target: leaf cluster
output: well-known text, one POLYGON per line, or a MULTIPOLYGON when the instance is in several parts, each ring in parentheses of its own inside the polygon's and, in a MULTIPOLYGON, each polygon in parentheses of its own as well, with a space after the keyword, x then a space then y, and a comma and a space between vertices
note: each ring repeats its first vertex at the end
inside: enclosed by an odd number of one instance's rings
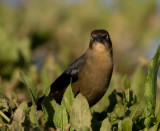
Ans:
MULTIPOLYGON (((0 125, 2 129, 19 130, 53 130, 72 131, 76 130, 87 131, 93 130, 108 131, 112 130, 117 131, 143 130, 156 130, 160 129, 159 122, 160 124, 160 108, 157 114, 155 114, 156 102, 157 78, 158 69, 160 64, 160 45, 156 52, 149 65, 148 69, 148 73, 144 87, 144 99, 140 100, 138 99, 138 95, 134 93, 134 89, 132 89, 132 84, 127 76, 124 76, 123 81, 121 86, 121 90, 114 90, 107 98, 109 102, 108 106, 102 113, 97 113, 94 108, 90 108, 88 103, 86 99, 83 95, 79 93, 75 98, 72 91, 71 85, 67 88, 65 92, 62 100, 60 105, 46 93, 46 97, 44 99, 42 103, 42 111, 37 111, 36 103, 37 101, 37 90, 33 81, 22 73, 21 72, 20 77, 23 82, 28 88, 32 97, 32 101, 33 105, 29 108, 26 102, 22 102, 13 113, 7 99, 3 98, 4 97, 0 98, 0 121, 2 124, 0 125), (8 117, 7 113, 10 113, 12 116, 8 117)), ((134 74, 138 74, 137 72, 134 74)))

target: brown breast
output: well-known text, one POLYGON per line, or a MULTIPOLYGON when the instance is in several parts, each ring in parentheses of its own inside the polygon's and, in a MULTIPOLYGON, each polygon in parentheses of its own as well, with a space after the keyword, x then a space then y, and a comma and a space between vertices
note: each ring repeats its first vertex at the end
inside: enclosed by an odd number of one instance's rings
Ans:
POLYGON ((102 98, 106 91, 109 85, 113 69, 113 62, 112 57, 109 51, 106 51, 105 47, 101 44, 97 44, 95 48, 94 46, 94 49, 88 49, 87 54, 87 60, 85 65, 81 70, 79 73, 78 77, 78 81, 72 84, 72 87, 74 94, 77 94, 77 90, 78 91, 87 98, 88 101, 90 106, 94 105, 96 103, 102 98))

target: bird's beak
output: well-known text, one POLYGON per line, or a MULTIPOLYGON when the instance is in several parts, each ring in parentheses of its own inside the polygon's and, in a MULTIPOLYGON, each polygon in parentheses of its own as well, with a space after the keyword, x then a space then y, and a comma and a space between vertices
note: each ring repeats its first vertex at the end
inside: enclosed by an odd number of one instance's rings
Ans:
POLYGON ((100 35, 97 36, 97 41, 101 43, 103 43, 103 37, 100 35))

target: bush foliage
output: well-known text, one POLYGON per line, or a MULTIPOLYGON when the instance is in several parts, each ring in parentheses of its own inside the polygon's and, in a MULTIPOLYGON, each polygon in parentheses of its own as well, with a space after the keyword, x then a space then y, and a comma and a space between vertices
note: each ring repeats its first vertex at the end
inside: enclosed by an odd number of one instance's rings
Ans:
MULTIPOLYGON (((56 130, 69 131, 80 130, 85 131, 96 130, 105 131, 116 130, 120 131, 141 130, 156 130, 160 129, 159 122, 160 124, 160 108, 157 114, 155 113, 156 103, 157 80, 157 76, 158 70, 160 63, 160 45, 157 50, 148 67, 148 72, 144 86, 144 95, 142 99, 139 99, 138 94, 134 94, 134 87, 132 90, 132 83, 127 76, 124 77, 121 86, 121 90, 115 90, 108 94, 107 95, 108 91, 99 103, 94 107, 90 108, 88 103, 86 99, 83 95, 79 94, 74 98, 74 96, 72 92, 71 85, 67 88, 64 94, 62 101, 60 105, 56 103, 56 101, 49 96, 46 95, 42 103, 42 111, 37 111, 36 103, 37 99, 37 90, 33 81, 22 73, 20 73, 20 77, 22 81, 28 88, 30 92, 32 99, 33 106, 29 107, 25 101, 17 105, 17 109, 13 112, 8 100, 2 97, 0 99, 0 115, 1 129, 4 130, 56 130), (100 106, 102 102, 105 106, 100 106), (7 114, 12 114, 9 118, 7 114), (98 108, 95 107, 99 105, 98 108)), ((134 86, 138 88, 142 88, 138 81, 136 86, 134 82, 134 86)), ((136 71, 134 75, 140 75, 141 74, 136 71)))

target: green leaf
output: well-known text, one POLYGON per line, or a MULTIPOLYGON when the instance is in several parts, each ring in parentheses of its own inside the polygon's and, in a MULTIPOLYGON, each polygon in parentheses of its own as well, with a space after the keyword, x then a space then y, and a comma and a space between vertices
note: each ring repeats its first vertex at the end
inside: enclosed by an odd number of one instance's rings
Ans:
POLYGON ((144 97, 144 87, 143 89, 146 79, 146 75, 144 71, 143 71, 141 66, 137 67, 132 77, 131 89, 133 90, 137 98, 137 101, 141 101, 145 99, 143 99, 144 97))
POLYGON ((113 112, 109 113, 108 112, 109 121, 113 124, 117 123, 118 119, 117 115, 113 112))
POLYGON ((87 126, 84 126, 80 127, 79 131, 90 131, 90 128, 87 126))
POLYGON ((134 103, 134 100, 133 91, 130 90, 131 85, 130 87, 130 81, 127 75, 124 76, 123 85, 124 91, 124 95, 123 95, 125 99, 123 99, 123 103, 128 106, 130 106, 131 102, 134 103))
POLYGON ((45 97, 42 102, 43 117, 43 121, 46 125, 50 126, 50 127, 54 125, 53 122, 53 117, 54 111, 52 106, 50 102, 52 99, 49 97, 45 97))
POLYGON ((0 111, 4 112, 8 112, 9 108, 9 106, 7 100, 4 98, 0 98, 0 111))
POLYGON ((132 131, 132 124, 133 124, 131 119, 127 117, 128 118, 123 119, 123 121, 120 121, 118 124, 118 131, 132 131))
POLYGON ((100 131, 111 131, 112 130, 111 127, 112 127, 111 123, 110 123, 108 118, 107 118, 105 119, 104 119, 101 126, 100 131))
POLYGON ((13 119, 12 123, 10 127, 10 130, 15 130, 19 131, 24 130, 24 129, 23 125, 22 125, 25 120, 25 119, 27 115, 26 115, 28 111, 28 106, 26 102, 22 102, 24 103, 21 103, 14 113, 13 115, 13 119))
POLYGON ((69 117, 71 115, 71 111, 74 99, 74 95, 72 91, 71 85, 68 87, 67 88, 63 96, 63 98, 61 104, 65 106, 66 109, 69 114, 69 117))
POLYGON ((72 126, 70 126, 69 131, 75 131, 75 128, 72 126))
POLYGON ((118 118, 120 118, 124 117, 127 111, 127 107, 126 107, 122 104, 121 103, 117 103, 115 107, 113 112, 115 113, 118 118))
POLYGON ((35 128, 39 127, 38 121, 37 110, 37 106, 33 105, 31 107, 31 111, 29 112, 29 116, 31 124, 32 124, 33 128, 35 128))
POLYGON ((158 122, 160 122, 160 107, 159 109, 156 117, 158 122))
POLYGON ((50 92, 50 86, 49 75, 49 71, 47 69, 43 69, 41 74, 41 78, 43 89, 43 93, 46 95, 44 96, 48 96, 50 92))
POLYGON ((34 105, 36 105, 37 99, 37 90, 35 86, 35 84, 32 79, 31 79, 25 75, 21 72, 20 73, 20 78, 23 83, 27 86, 29 91, 30 91, 32 97, 32 101, 34 105))
POLYGON ((133 122, 136 120, 143 114, 144 110, 144 104, 142 103, 137 103, 135 104, 129 108, 130 111, 129 118, 132 119, 133 122))
POLYGON ((63 131, 65 131, 65 125, 69 124, 68 123, 68 115, 65 107, 63 106, 65 105, 61 105, 57 104, 55 100, 53 100, 52 99, 51 104, 55 112, 54 113, 53 117, 53 121, 56 127, 56 129, 60 129, 59 128, 63 131))
POLYGON ((156 103, 156 98, 157 82, 157 75, 160 62, 159 63, 160 49, 160 45, 159 45, 157 50, 153 58, 152 58, 148 68, 148 72, 147 79, 145 85, 145 90, 144 94, 146 102, 145 113, 145 117, 147 117, 153 115, 154 115, 156 103))
POLYGON ((124 89, 126 89, 130 88, 131 84, 130 86, 130 81, 127 75, 124 76, 123 86, 124 84, 124 89))
POLYGON ((128 89, 124 91, 124 94, 123 103, 126 105, 130 104, 131 98, 133 101, 133 94, 132 96, 133 92, 131 95, 131 92, 129 88, 128 89))
POLYGON ((156 123, 154 126, 148 129, 146 128, 147 131, 160 131, 158 129, 159 123, 156 123))
POLYGON ((115 124, 119 122, 119 120, 120 120, 126 116, 127 111, 127 107, 121 103, 117 103, 114 108, 112 112, 110 113, 108 113, 109 121, 113 124, 115 124))
POLYGON ((157 123, 154 125, 153 130, 156 130, 154 131, 158 130, 158 127, 160 123, 160 108, 159 108, 156 118, 157 119, 157 123))
POLYGON ((144 121, 144 124, 147 129, 148 129, 152 126, 151 125, 155 123, 156 121, 155 117, 152 115, 148 116, 144 121))
POLYGON ((122 125, 122 121, 121 119, 118 123, 118 131, 123 131, 122 125))
POLYGON ((91 121, 92 117, 90 112, 89 105, 85 97, 80 94, 78 94, 76 98, 74 100, 72 108, 72 113, 70 117, 71 123, 71 125, 75 127, 77 130, 84 126, 90 127, 91 125, 91 121))

